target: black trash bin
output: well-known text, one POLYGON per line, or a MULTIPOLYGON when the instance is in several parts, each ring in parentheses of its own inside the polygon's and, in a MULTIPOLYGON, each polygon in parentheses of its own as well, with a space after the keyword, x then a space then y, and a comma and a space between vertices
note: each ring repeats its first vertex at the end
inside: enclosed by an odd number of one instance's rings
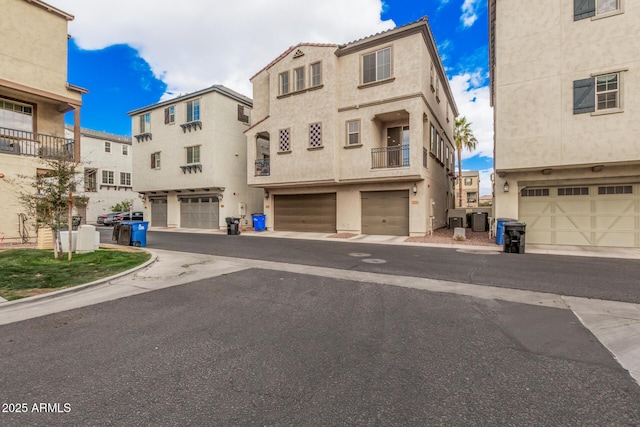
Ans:
POLYGON ((240 233, 239 225, 240 223, 240 218, 230 217, 226 217, 227 229, 227 235, 239 235, 240 233))
POLYGON ((117 243, 121 245, 125 245, 127 246, 131 245, 131 240, 132 228, 131 224, 121 223, 119 229, 119 231, 117 239, 117 243))
POLYGON ((518 253, 522 254, 525 253, 525 242, 526 224, 519 222, 506 222, 504 225, 504 253, 518 253))

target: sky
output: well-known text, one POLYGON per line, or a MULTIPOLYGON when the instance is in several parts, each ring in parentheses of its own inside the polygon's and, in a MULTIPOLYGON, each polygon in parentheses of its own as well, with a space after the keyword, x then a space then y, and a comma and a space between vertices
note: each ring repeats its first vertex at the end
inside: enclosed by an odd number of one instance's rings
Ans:
POLYGON ((252 98, 251 77, 288 48, 301 42, 342 44, 418 20, 427 15, 439 50, 460 115, 467 117, 478 143, 477 150, 463 152, 463 170, 480 170, 480 195, 491 194, 490 174, 493 170, 493 116, 489 101, 487 0, 325 0, 318 2, 303 2, 299 0, 244 0, 236 5, 220 0, 182 0, 178 2, 165 0, 46 0, 50 4, 76 17, 70 24, 68 82, 90 90, 83 96, 81 127, 122 135, 131 136, 131 120, 126 112, 217 84, 221 84, 252 98))

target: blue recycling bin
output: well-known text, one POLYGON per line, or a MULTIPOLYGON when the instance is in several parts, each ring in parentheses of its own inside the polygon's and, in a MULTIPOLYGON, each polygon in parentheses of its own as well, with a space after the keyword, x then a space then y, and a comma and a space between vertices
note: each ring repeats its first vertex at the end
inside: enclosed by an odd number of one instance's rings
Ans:
POLYGON ((138 247, 146 247, 146 232, 148 229, 149 222, 145 221, 127 221, 120 224, 127 225, 131 227, 130 245, 138 247))
POLYGON ((506 218, 498 218, 496 221, 496 226, 495 243, 499 245, 503 245, 504 243, 504 224, 507 222, 514 222, 518 221, 516 219, 506 218))
POLYGON ((259 213, 254 213, 256 214, 252 214, 252 218, 254 226, 254 230, 258 232, 261 231, 265 231, 266 229, 266 224, 265 226, 266 219, 266 215, 259 213))

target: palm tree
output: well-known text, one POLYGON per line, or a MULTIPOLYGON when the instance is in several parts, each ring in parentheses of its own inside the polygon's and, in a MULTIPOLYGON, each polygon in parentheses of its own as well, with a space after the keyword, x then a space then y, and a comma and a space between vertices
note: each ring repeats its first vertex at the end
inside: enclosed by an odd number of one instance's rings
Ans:
POLYGON ((470 127, 472 123, 467 121, 466 117, 455 118, 454 141, 457 152, 458 164, 458 178, 459 200, 459 206, 462 206, 462 174, 461 176, 462 168, 462 159, 461 157, 463 148, 465 148, 469 151, 476 149, 478 142, 473 133, 470 127))

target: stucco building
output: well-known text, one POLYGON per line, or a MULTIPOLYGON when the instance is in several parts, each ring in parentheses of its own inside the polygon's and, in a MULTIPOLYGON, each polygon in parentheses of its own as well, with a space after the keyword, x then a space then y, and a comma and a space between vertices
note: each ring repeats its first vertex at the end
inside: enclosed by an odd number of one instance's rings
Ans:
POLYGON ((398 235, 422 235, 445 225, 447 209, 453 207, 454 150, 452 145, 454 117, 458 114, 427 18, 343 45, 302 43, 288 49, 252 77, 254 103, 253 116, 254 125, 246 131, 248 146, 247 168, 249 185, 265 190, 264 210, 268 228, 280 230, 398 235))
POLYGON ((460 207, 464 208, 471 207, 479 207, 479 189, 480 179, 478 171, 462 171, 462 176, 460 180, 456 180, 455 185, 455 201, 456 207, 460 207), (462 198, 460 198, 459 188, 458 185, 462 185, 462 198))
POLYGON ((145 202, 145 220, 149 219, 151 227, 220 229, 226 227, 225 217, 241 217, 243 225, 251 225, 251 213, 262 213, 262 191, 247 186, 246 156, 246 139, 243 133, 250 125, 252 100, 221 85, 211 87, 129 112, 132 118, 133 190, 141 194, 145 202))
POLYGON ((522 0, 489 0, 491 93, 495 117, 495 216, 516 218, 527 223, 526 243, 566 245, 640 247, 640 119, 640 39, 632 35, 640 33, 640 9, 629 0, 546 0, 533 2, 522 0))
MULTIPOLYGON (((96 223, 98 215, 111 212, 111 207, 127 200, 135 211, 142 211, 144 207, 140 194, 133 191, 132 157, 132 137, 114 134, 82 128, 80 141, 82 156, 81 160, 83 173, 81 188, 78 188, 78 194, 84 197, 86 205, 78 209, 77 214, 83 217, 83 223, 96 223)), ((73 128, 66 126, 66 137, 70 139, 73 132, 73 128)))
POLYGON ((68 23, 74 16, 38 0, 0 0, 0 144, 0 203, 3 212, 0 221, 0 238, 3 242, 33 238, 35 218, 28 217, 18 198, 20 192, 34 191, 23 177, 35 177, 47 168, 42 159, 60 156, 80 160, 80 144, 74 144, 74 140, 79 140, 82 97, 86 90, 67 83, 68 42, 68 23), (65 113, 74 111, 73 135, 65 139, 65 113))

